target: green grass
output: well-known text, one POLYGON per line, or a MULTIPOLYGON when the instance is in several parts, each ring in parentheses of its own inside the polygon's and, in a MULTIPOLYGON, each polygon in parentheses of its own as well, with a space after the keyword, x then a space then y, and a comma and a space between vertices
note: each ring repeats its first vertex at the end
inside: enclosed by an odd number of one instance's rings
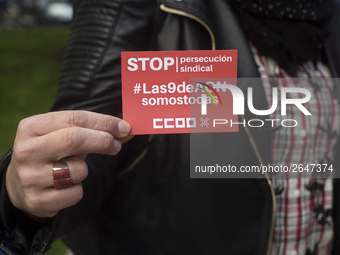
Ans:
POLYGON ((21 119, 36 114, 43 113, 49 110, 56 95, 60 66, 67 40, 69 31, 68 28, 53 28, 48 29, 31 30, 27 31, 0 32, 0 155, 3 155, 12 146, 16 131, 17 125, 21 119))
MULTIPOLYGON (((17 126, 20 120, 29 116, 47 112, 52 105, 56 95, 61 62, 68 36, 69 28, 46 28, 37 30, 21 31, 0 32, 0 156, 4 155, 7 150, 12 147, 15 136, 17 126)), ((66 248, 61 242, 56 242, 51 251, 46 255, 64 255, 66 248)))

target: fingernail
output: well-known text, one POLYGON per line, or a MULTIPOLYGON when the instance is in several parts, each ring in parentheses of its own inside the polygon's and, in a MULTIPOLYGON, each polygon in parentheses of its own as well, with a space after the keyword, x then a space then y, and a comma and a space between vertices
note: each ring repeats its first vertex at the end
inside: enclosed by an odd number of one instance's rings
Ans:
POLYGON ((124 122, 123 120, 119 122, 118 125, 118 131, 121 133, 125 134, 129 134, 129 133, 131 129, 130 124, 125 121, 124 122))
POLYGON ((122 146, 120 142, 119 141, 115 139, 114 142, 114 146, 113 150, 114 148, 114 153, 116 154, 120 151, 122 146))

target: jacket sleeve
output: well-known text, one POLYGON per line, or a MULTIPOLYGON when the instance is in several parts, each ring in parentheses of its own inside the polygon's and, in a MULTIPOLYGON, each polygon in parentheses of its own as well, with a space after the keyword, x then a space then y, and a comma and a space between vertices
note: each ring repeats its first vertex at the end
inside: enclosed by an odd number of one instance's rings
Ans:
MULTIPOLYGON (((121 117, 121 74, 120 55, 121 51, 150 50, 154 12, 154 7, 152 1, 138 0, 76 0, 75 12, 67 47, 62 66, 57 98, 51 111, 68 110, 87 110, 121 117)), ((23 213, 12 205, 8 197, 5 185, 5 175, 11 156, 11 151, 0 161, 0 179, 1 185, 0 192, 0 251, 6 254, 28 254, 32 255, 45 253, 55 239, 63 238, 90 220, 110 198, 114 192, 116 175, 133 161, 147 145, 147 137, 140 136, 125 144, 119 156, 89 155, 86 160, 89 168, 89 175, 83 183, 84 195, 83 199, 76 205, 60 211, 53 219, 52 226, 46 227, 36 224, 23 213)))

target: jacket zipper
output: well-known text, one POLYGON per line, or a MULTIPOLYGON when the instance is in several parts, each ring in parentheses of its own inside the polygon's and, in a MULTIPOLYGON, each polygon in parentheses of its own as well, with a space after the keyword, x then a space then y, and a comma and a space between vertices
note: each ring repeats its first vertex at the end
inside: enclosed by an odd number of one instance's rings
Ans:
POLYGON ((161 4, 159 8, 165 12, 166 12, 183 16, 190 18, 198 22, 208 31, 211 38, 212 46, 212 50, 216 50, 215 37, 211 29, 210 28, 207 24, 197 17, 191 14, 186 13, 186 12, 174 9, 167 7, 163 4, 161 4))
MULTIPOLYGON (((212 50, 216 49, 215 37, 212 31, 208 25, 200 19, 197 17, 193 15, 180 10, 174 9, 167 7, 163 4, 160 4, 160 9, 165 12, 187 17, 197 21, 198 22, 208 31, 211 38, 212 44, 212 50)), ((273 230, 274 226, 275 212, 276 204, 275 195, 272 183, 267 172, 265 175, 268 184, 271 191, 271 195, 273 204, 272 211, 272 215, 270 231, 267 250, 267 255, 269 255, 272 243, 273 230)), ((245 130, 249 140, 255 152, 257 158, 260 164, 264 166, 263 161, 256 144, 247 126, 245 126, 245 130)), ((242 120, 244 120, 244 116, 241 116, 242 120)))

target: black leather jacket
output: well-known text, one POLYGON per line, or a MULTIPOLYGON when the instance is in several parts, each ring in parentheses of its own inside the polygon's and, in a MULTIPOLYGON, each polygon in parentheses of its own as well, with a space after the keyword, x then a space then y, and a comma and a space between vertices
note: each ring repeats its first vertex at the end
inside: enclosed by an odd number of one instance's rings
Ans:
MULTIPOLYGON (((61 238, 78 254, 139 254, 151 255, 172 254, 252 254, 262 255, 267 253, 271 244, 275 200, 269 178, 249 179, 189 179, 190 135, 174 135, 137 136, 123 146, 121 153, 115 157, 99 155, 88 155, 89 175, 83 184, 85 196, 76 206, 60 211, 54 219, 51 227, 36 226, 10 204, 6 191, 4 178, 10 155, 5 156, 0 165, 1 196, 0 203, 0 250, 7 254, 40 254, 45 252, 55 238, 61 238)), ((120 51, 238 49, 238 77, 259 77, 249 46, 228 2, 219 0, 77 0, 75 16, 62 69, 57 99, 52 110, 82 109, 121 116, 121 78, 120 51)), ((237 166, 266 164, 270 163, 270 145, 269 126, 260 129, 248 130, 241 128, 239 134, 206 134, 196 146, 208 146, 212 143, 225 143, 225 149, 213 156, 224 159, 226 163, 237 166)), ((340 5, 337 1, 332 31, 324 54, 334 76, 340 76, 340 37, 338 31, 340 5)), ((263 87, 257 86, 255 90, 257 109, 267 109, 263 87)), ((335 244, 339 243, 338 230, 338 203, 334 205, 335 244)), ((340 192, 336 184, 335 189, 335 202, 340 192)), ((248 111, 245 118, 255 118, 248 111)))

